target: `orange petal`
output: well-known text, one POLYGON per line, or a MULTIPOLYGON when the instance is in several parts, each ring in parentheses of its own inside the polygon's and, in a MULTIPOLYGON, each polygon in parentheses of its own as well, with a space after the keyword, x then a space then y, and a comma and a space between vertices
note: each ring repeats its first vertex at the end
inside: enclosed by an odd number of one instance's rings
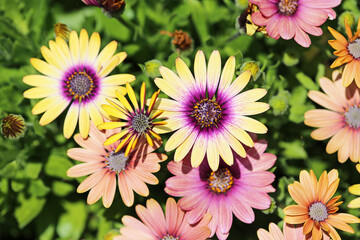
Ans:
POLYGON ((289 224, 301 224, 305 222, 309 219, 309 215, 307 213, 306 215, 292 216, 286 216, 284 217, 284 221, 289 224))
POLYGON ((347 35, 348 35, 348 39, 351 39, 353 36, 352 31, 345 17, 345 27, 347 35))
POLYGON ((313 220, 309 218, 304 224, 303 227, 303 234, 305 235, 311 232, 314 226, 314 222, 313 220))
POLYGON ((347 45, 348 43, 348 42, 345 37, 335 30, 333 28, 329 27, 328 28, 328 29, 333 36, 341 43, 344 45, 347 45))
POLYGON ((346 48, 346 45, 343 45, 340 41, 336 40, 329 40, 328 42, 330 46, 337 50, 340 50, 346 48))
POLYGON ((330 230, 330 237, 334 240, 341 240, 341 238, 335 229, 329 224, 328 225, 328 226, 330 230))
POLYGON ((300 205, 304 206, 308 206, 309 205, 309 201, 306 196, 307 196, 306 192, 305 191, 300 183, 295 181, 294 183, 289 185, 288 188, 289 192, 291 196, 294 200, 294 201, 300 205))
POLYGON ((321 240, 323 234, 322 233, 322 229, 321 229, 319 224, 314 224, 314 226, 312 232, 312 240, 321 240))
POLYGON ((310 202, 314 202, 316 194, 315 192, 316 186, 317 185, 313 184, 310 174, 307 171, 303 170, 300 173, 300 183, 304 186, 306 190, 309 194, 309 198, 310 202))
POLYGON ((309 211, 307 207, 299 205, 292 205, 285 207, 283 210, 284 214, 287 215, 301 215, 308 214, 309 211))
POLYGON ((327 190, 326 194, 324 195, 322 199, 320 199, 325 205, 335 193, 338 187, 340 179, 339 178, 333 182, 329 187, 327 190))
POLYGON ((324 171, 321 176, 317 185, 317 192, 316 201, 321 201, 326 193, 328 188, 328 176, 326 171, 324 171))
MULTIPOLYGON (((347 232, 354 233, 354 231, 352 227, 346 223, 342 221, 335 219, 334 219, 329 218, 325 220, 326 222, 334 227, 347 232)), ((331 216, 330 214, 329 216, 331 216)))
POLYGON ((360 223, 360 219, 350 214, 342 213, 336 213, 338 214, 333 214, 328 217, 330 219, 334 219, 342 221, 348 223, 360 223))

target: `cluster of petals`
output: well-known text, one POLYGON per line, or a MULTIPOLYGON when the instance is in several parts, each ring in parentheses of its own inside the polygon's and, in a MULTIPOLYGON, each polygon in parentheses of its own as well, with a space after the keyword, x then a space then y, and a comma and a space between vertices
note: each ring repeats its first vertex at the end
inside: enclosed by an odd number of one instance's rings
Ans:
POLYGON ((322 30, 320 27, 328 18, 333 19, 336 17, 336 12, 332 9, 340 4, 342 0, 248 0, 259 7, 259 12, 252 13, 251 20, 257 25, 262 26, 266 26, 266 31, 271 38, 278 39, 280 37, 286 40, 294 38, 297 43, 304 47, 309 47, 311 43, 309 35, 319 36, 323 34, 322 30))
MULTIPOLYGON (((349 187, 349 192, 356 195, 360 196, 360 184, 356 184, 349 187)), ((360 208, 360 197, 356 197, 358 198, 352 200, 348 205, 349 208, 360 208)), ((357 164, 356 167, 357 170, 360 174, 360 164, 357 164)))
POLYGON ((343 71, 343 84, 346 88, 352 83, 354 79, 357 86, 360 87, 360 17, 357 26, 357 31, 353 34, 351 29, 349 25, 345 19, 345 27, 348 38, 348 40, 341 34, 332 28, 328 27, 329 30, 333 36, 334 36, 335 40, 329 40, 328 43, 335 49, 334 54, 339 57, 334 61, 330 67, 334 68, 345 64, 345 67, 343 71))
POLYGON ((292 184, 289 185, 288 189, 291 196, 298 205, 290 205, 283 209, 285 216, 284 221, 289 224, 303 224, 303 234, 313 238, 311 240, 321 240, 326 233, 334 240, 341 240, 341 238, 335 229, 335 228, 352 233, 355 231, 346 223, 359 223, 360 219, 352 215, 344 213, 337 213, 342 202, 338 202, 341 196, 333 197, 338 187, 340 181, 337 170, 333 169, 328 173, 324 171, 318 181, 312 170, 308 172, 304 170, 300 172, 300 182, 296 181, 292 184))
POLYGON ((165 216, 159 203, 152 199, 147 200, 146 207, 139 205, 136 206, 136 212, 140 219, 139 220, 131 216, 125 216, 121 219, 124 226, 120 230, 121 235, 113 237, 114 240, 158 240, 156 239, 165 240, 175 239, 188 240, 204 240, 208 238, 210 234, 210 230, 207 226, 211 218, 210 214, 207 214, 195 224, 188 224, 188 213, 186 213, 178 206, 173 198, 168 198, 166 203, 165 216))
POLYGON ((352 162, 360 162, 360 150, 359 146, 360 142, 360 133, 359 129, 360 125, 360 118, 358 117, 360 114, 360 95, 359 90, 354 83, 346 89, 342 83, 343 76, 338 71, 334 71, 332 75, 333 81, 324 77, 320 79, 320 86, 324 92, 316 91, 313 90, 308 93, 308 97, 315 102, 326 109, 318 109, 310 110, 305 113, 305 119, 304 123, 309 126, 318 128, 311 133, 312 138, 319 141, 331 138, 326 147, 326 152, 330 154, 334 153, 338 150, 338 161, 341 163, 345 162, 349 157, 352 162))
POLYGON ((160 168, 159 162, 166 160, 167 156, 165 154, 153 153, 162 143, 156 140, 153 147, 149 146, 144 139, 140 140, 137 147, 126 157, 126 162, 117 162, 111 163, 108 158, 110 154, 114 153, 119 141, 107 146, 102 146, 106 138, 118 132, 118 130, 108 130, 104 133, 91 124, 89 136, 87 139, 83 139, 80 134, 75 134, 74 139, 82 148, 75 148, 69 149, 67 153, 70 158, 82 162, 70 168, 67 172, 68 177, 81 177, 89 175, 77 188, 77 193, 82 193, 90 190, 87 200, 88 205, 97 202, 102 196, 103 205, 108 208, 112 204, 116 190, 117 181, 121 197, 126 206, 132 206, 134 201, 134 195, 133 191, 142 196, 149 196, 149 190, 146 183, 154 185, 158 184, 158 180, 152 173, 158 172, 160 168), (123 168, 119 171, 115 171, 111 167, 119 168, 119 164, 123 164, 123 168))
POLYGON ((135 80, 135 76, 128 74, 107 75, 126 58, 127 54, 123 52, 115 54, 117 47, 117 41, 112 41, 99 53, 101 41, 99 33, 92 33, 90 40, 86 30, 82 29, 79 36, 75 31, 71 32, 69 38, 69 44, 61 37, 56 37, 56 41, 50 40, 48 49, 45 45, 40 49, 45 61, 34 58, 30 59, 32 66, 43 75, 29 75, 24 77, 23 82, 34 87, 24 92, 24 98, 37 99, 44 98, 35 105, 32 110, 32 114, 39 114, 44 113, 40 119, 40 125, 45 125, 51 122, 55 119, 70 105, 64 123, 63 131, 66 138, 70 138, 75 130, 78 122, 80 133, 83 138, 87 138, 90 127, 90 119, 96 126, 104 121, 102 116, 105 114, 101 109, 101 105, 106 102, 105 98, 115 98, 115 90, 125 93, 126 89, 120 85, 135 80))
POLYGON ((179 206, 184 210, 189 212, 188 220, 190 224, 197 223, 207 212, 211 214, 212 218, 209 224, 212 237, 215 233, 219 239, 227 239, 233 220, 233 214, 241 221, 245 223, 251 223, 255 220, 254 209, 266 209, 270 207, 271 201, 268 193, 276 191, 271 185, 275 178, 275 175, 267 170, 273 166, 276 160, 275 155, 268 153, 264 153, 267 147, 266 140, 256 140, 253 148, 247 148, 245 159, 234 153, 234 164, 231 166, 226 165, 222 160, 218 170, 214 173, 205 160, 198 168, 192 168, 189 155, 181 162, 177 163, 173 161, 168 164, 168 170, 175 175, 167 180, 165 190, 169 195, 177 197, 182 197, 179 201, 179 206), (224 183, 224 188, 214 185, 218 184, 210 178, 215 174, 218 181, 224 183), (229 173, 223 179, 222 177, 224 173, 229 173))
MULTIPOLYGON (((269 232, 264 229, 260 229, 257 231, 257 235, 259 239, 260 240, 312 240, 312 239, 311 235, 304 235, 303 232, 303 224, 296 224, 298 225, 284 223, 283 226, 283 233, 281 230, 275 223, 270 223, 269 226, 269 232)), ((322 240, 330 240, 330 238, 328 234, 324 234, 322 240)))
POLYGON ((176 66, 177 74, 165 67, 160 67, 160 72, 163 78, 156 78, 155 83, 162 91, 172 99, 159 98, 155 104, 155 109, 164 110, 162 116, 168 118, 166 126, 154 126, 154 131, 161 133, 176 131, 168 140, 165 146, 166 151, 176 150, 174 158, 176 162, 180 161, 191 151, 191 163, 192 167, 198 167, 204 159, 207 159, 211 170, 217 171, 221 157, 229 166, 234 163, 233 152, 243 157, 247 156, 243 144, 252 148, 254 144, 248 132, 262 134, 267 132, 267 128, 260 122, 247 116, 264 112, 269 109, 269 104, 261 102, 256 102, 268 92, 264 89, 253 89, 240 93, 247 85, 251 76, 251 71, 245 71, 233 81, 236 65, 234 56, 230 57, 227 61, 221 73, 221 58, 219 53, 216 49, 211 55, 207 67, 204 52, 198 51, 195 57, 194 68, 195 77, 181 58, 176 59, 176 66))

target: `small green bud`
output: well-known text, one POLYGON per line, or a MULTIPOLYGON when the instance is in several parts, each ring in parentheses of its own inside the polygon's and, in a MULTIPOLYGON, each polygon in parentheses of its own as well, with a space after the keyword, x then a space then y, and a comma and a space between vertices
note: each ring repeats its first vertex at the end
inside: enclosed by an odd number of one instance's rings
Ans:
POLYGON ((3 135, 4 137, 9 139, 12 140, 17 140, 22 137, 24 136, 26 129, 24 118, 20 115, 9 114, 9 115, 2 119, 0 125, 0 131, 3 135))
POLYGON ((269 102, 270 105, 273 111, 273 113, 275 116, 284 115, 286 112, 289 106, 288 103, 289 100, 291 95, 290 94, 288 91, 283 91, 277 95, 272 97, 269 102))
POLYGON ((343 28, 345 28, 345 18, 350 27, 354 26, 355 20, 353 13, 348 11, 346 11, 344 12, 339 16, 338 20, 338 24, 343 28))
POLYGON ((240 70, 243 71, 247 71, 247 70, 251 71, 252 76, 255 82, 257 80, 261 73, 260 67, 258 62, 251 61, 249 62, 245 62, 242 66, 240 70))
POLYGON ((159 60, 155 59, 145 62, 145 70, 149 77, 154 78, 158 77, 160 76, 159 67, 163 65, 162 64, 159 60))

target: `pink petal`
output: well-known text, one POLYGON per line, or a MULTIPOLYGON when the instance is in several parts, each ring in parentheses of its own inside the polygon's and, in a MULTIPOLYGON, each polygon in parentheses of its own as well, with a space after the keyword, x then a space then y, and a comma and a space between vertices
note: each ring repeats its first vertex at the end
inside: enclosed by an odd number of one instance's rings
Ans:
POLYGON ((304 47, 309 47, 311 45, 311 41, 309 36, 299 27, 296 28, 295 36, 294 40, 300 45, 304 47))
POLYGON ((297 18, 300 18, 307 23, 314 26, 319 26, 323 24, 327 19, 328 17, 328 13, 322 9, 310 8, 300 4, 299 5, 295 14, 297 18))
POLYGON ((134 199, 134 195, 132 189, 129 188, 129 184, 126 180, 126 178, 123 173, 120 173, 118 176, 118 186, 120 193, 122 199, 125 205, 129 207, 133 205, 134 199))
POLYGON ((90 137, 86 138, 88 139, 83 139, 80 134, 76 134, 74 137, 74 139, 80 146, 100 155, 102 155, 106 156, 107 154, 103 146, 103 142, 97 142, 90 137))
POLYGON ((294 37, 295 33, 296 26, 294 22, 293 21, 292 16, 281 16, 279 19, 278 27, 279 33, 282 38, 286 40, 288 40, 294 37))
POLYGON ((72 159, 84 162, 88 162, 97 161, 97 162, 104 161, 105 159, 104 157, 87 149, 81 148, 72 148, 67 151, 67 155, 72 159))
POLYGON ((270 18, 269 19, 268 25, 266 26, 266 30, 268 34, 271 38, 278 39, 279 39, 280 36, 279 31, 279 23, 280 17, 277 15, 275 15, 270 18))
POLYGON ((301 0, 301 5, 303 5, 310 8, 333 8, 337 6, 341 3, 341 0, 301 0))
POLYGON ((198 206, 194 208, 190 211, 189 212, 187 218, 188 216, 188 220, 189 224, 194 224, 198 222, 204 215, 207 212, 211 202, 213 201, 211 200, 215 197, 213 193, 208 192, 206 196, 202 199, 201 204, 198 204, 198 206))
MULTIPOLYGON (((297 17, 295 20, 296 24, 303 30, 307 33, 308 33, 315 36, 321 36, 323 33, 322 29, 319 27, 311 25, 302 20, 300 17, 297 17)), ((295 31, 295 28, 294 29, 295 31)))
POLYGON ((105 167, 105 164, 101 162, 91 162, 87 163, 83 163, 76 165, 72 167, 67 171, 67 175, 70 177, 78 177, 85 176, 105 167))
POLYGON ((219 230, 224 234, 228 234, 232 225, 233 219, 233 217, 231 209, 231 203, 227 197, 226 195, 221 195, 219 201, 219 212, 220 216, 219 217, 219 230))
POLYGON ((108 172, 107 175, 106 173, 102 179, 101 179, 99 183, 94 186, 90 191, 87 198, 87 203, 90 205, 96 202, 100 199, 101 196, 103 196, 105 188, 106 188, 108 181, 110 177, 110 175, 108 172))
POLYGON ((268 1, 259 1, 258 4, 259 9, 261 13, 262 14, 266 17, 269 17, 277 13, 278 12, 278 8, 277 5, 268 1))
POLYGON ((125 176, 128 183, 130 183, 131 188, 138 194, 142 196, 148 196, 149 194, 149 190, 146 184, 141 180, 138 177, 134 172, 134 170, 130 169, 129 169, 126 174, 125 176))
POLYGON ((102 200, 103 200, 103 205, 107 208, 109 208, 111 205, 113 201, 115 195, 116 187, 116 176, 114 172, 111 172, 109 175, 108 180, 105 186, 104 187, 104 192, 102 200))
POLYGON ((269 22, 269 18, 264 17, 260 12, 256 12, 251 15, 251 19, 253 22, 255 24, 259 26, 266 26, 269 22))
POLYGON ((78 193, 82 193, 87 191, 96 185, 103 177, 108 170, 108 169, 103 168, 105 169, 103 169, 99 171, 95 172, 89 176, 78 186, 77 191, 78 193))
POLYGON ((255 216, 253 211, 251 207, 248 205, 238 200, 236 195, 233 194, 229 194, 230 199, 232 203, 231 205, 232 207, 232 211, 237 218, 241 221, 245 223, 251 223, 255 220, 255 216))
POLYGON ((166 225, 168 228, 168 230, 169 234, 173 234, 176 230, 178 214, 178 207, 174 199, 169 197, 166 203, 165 217, 166 221, 166 225))

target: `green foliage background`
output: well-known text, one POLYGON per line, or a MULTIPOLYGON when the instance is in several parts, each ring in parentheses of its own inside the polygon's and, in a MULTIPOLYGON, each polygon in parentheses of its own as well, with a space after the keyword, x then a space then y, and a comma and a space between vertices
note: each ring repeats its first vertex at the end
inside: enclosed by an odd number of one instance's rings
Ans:
MULTIPOLYGON (((0 137, 0 239, 111 239, 121 226, 121 217, 126 214, 136 216, 134 207, 128 208, 123 204, 117 191, 113 205, 107 210, 99 202, 89 207, 86 203, 87 194, 76 194, 76 186, 84 179, 72 179, 66 176, 66 170, 75 163, 66 156, 66 151, 76 145, 72 139, 66 140, 62 134, 64 114, 51 124, 42 127, 38 125, 39 117, 31 114, 31 108, 37 101, 24 99, 22 93, 30 87, 21 81, 25 75, 37 73, 28 61, 31 57, 41 58, 40 48, 54 38, 53 27, 56 22, 66 23, 70 29, 78 31, 84 27, 89 33, 96 31, 102 36, 102 47, 114 39, 119 42, 118 51, 127 51, 128 57, 113 73, 132 73, 138 78, 132 85, 139 91, 141 81, 146 81, 149 96, 157 89, 152 78, 146 73, 145 62, 156 58, 169 68, 174 69, 175 60, 179 55, 172 46, 169 36, 160 34, 161 29, 171 32, 180 28, 189 33, 194 42, 194 52, 179 54, 191 68, 196 51, 201 48, 208 57, 214 49, 219 49, 224 63, 229 56, 236 55, 239 73, 243 63, 257 60, 263 72, 258 80, 251 82, 249 88, 264 87, 269 91, 263 101, 270 102, 272 107, 267 113, 254 117, 264 122, 269 129, 268 134, 259 136, 269 142, 268 152, 274 153, 278 158, 274 171, 276 179, 273 185, 277 190, 272 196, 274 200, 272 208, 263 212, 256 210, 256 220, 251 226, 234 219, 229 239, 255 240, 258 227, 267 228, 270 221, 279 222, 283 216, 282 208, 292 202, 287 190, 287 185, 297 179, 301 169, 313 169, 318 176, 325 170, 338 169, 341 179, 338 194, 344 195, 341 211, 360 216, 360 210, 347 210, 346 205, 354 198, 346 189, 351 185, 360 182, 360 178, 352 162, 338 163, 336 154, 328 155, 325 151, 326 142, 318 142, 310 138, 311 129, 303 124, 303 113, 317 106, 307 98, 307 91, 319 88, 318 80, 322 76, 331 77, 330 65, 334 59, 331 48, 326 41, 333 38, 325 27, 329 25, 345 33, 342 20, 328 20, 322 27, 324 34, 320 37, 312 37, 312 46, 306 50, 293 41, 275 40, 257 34, 252 37, 239 33, 235 26, 236 19, 247 6, 247 0, 182 0, 126 0, 126 9, 120 21, 105 16, 99 8, 85 5, 79 0, 0 0, 0 119, 11 113, 20 114, 25 118, 28 128, 25 137, 15 142, 0 137)), ((163 192, 165 180, 171 176, 167 170, 165 161, 160 172, 155 175, 161 180, 158 186, 150 186, 150 196, 164 205, 168 196, 163 192)), ((339 16, 346 11, 351 11, 357 20, 360 16, 359 3, 355 0, 346 0, 335 9, 339 16)), ((355 226, 356 234, 352 235, 342 232, 343 239, 360 239, 359 226, 355 226)), ((135 195, 135 204, 145 204, 146 198, 135 195)), ((170 161, 174 153, 169 153, 170 161)))

